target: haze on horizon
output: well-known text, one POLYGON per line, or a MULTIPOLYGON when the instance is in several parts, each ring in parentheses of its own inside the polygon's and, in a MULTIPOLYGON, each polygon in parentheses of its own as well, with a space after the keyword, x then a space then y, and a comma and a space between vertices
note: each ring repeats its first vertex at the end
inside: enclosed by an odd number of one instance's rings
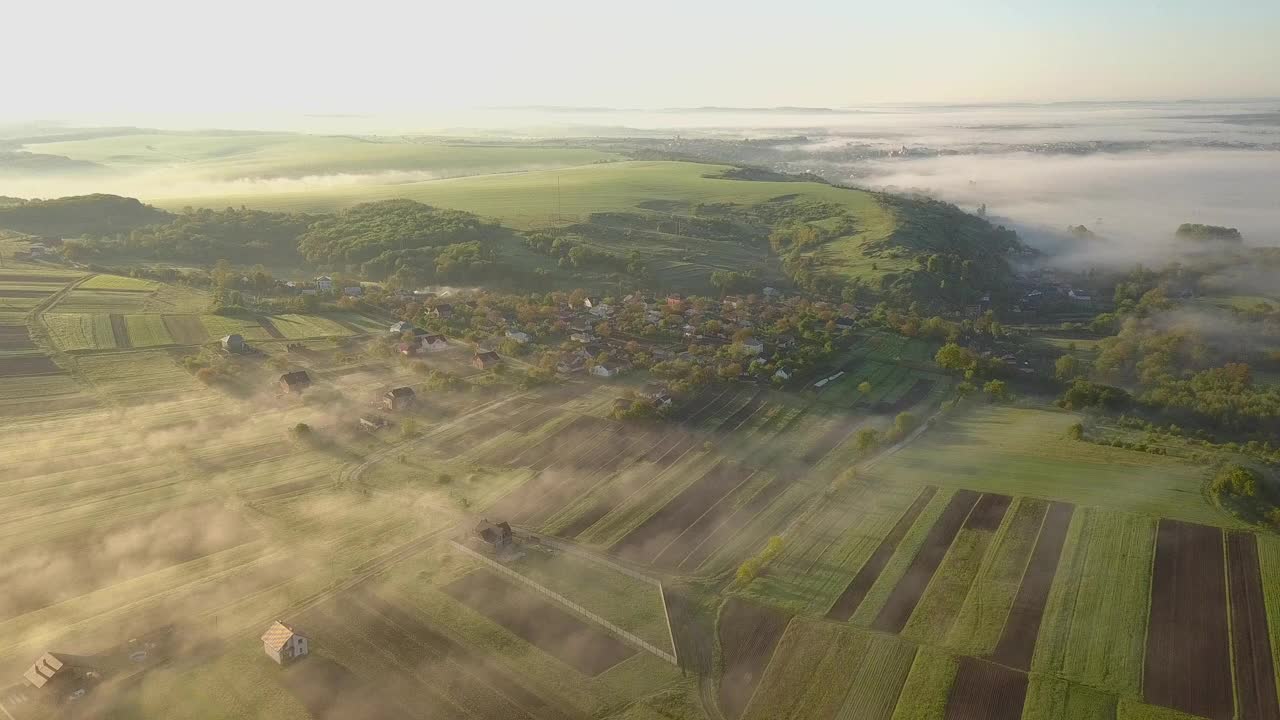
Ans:
POLYGON ((233 115, 354 113, 427 116, 465 108, 532 105, 600 106, 632 108, 722 106, 845 106, 881 102, 1025 102, 1137 99, 1280 97, 1280 76, 1264 69, 1280 67, 1280 4, 1234 0, 1210 4, 1181 0, 1159 3, 1052 0, 1028 5, 984 0, 964 4, 933 0, 894 5, 808 0, 787 5, 709 0, 693 4, 659 0, 637 11, 581 0, 524 3, 415 5, 376 0, 354 6, 232 0, 206 12, 175 16, 172 5, 154 0, 123 0, 119 3, 62 5, 27 3, 8 9, 7 32, 6 55, 22 59, 22 70, 7 75, 0 123, 62 119, 85 123, 162 116, 203 116, 210 127, 233 115))

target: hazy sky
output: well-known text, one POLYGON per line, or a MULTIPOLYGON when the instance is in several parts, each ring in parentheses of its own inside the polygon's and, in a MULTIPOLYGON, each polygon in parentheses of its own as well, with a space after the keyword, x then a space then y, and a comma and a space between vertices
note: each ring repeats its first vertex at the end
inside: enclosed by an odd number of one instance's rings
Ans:
POLYGON ((0 119, 49 118, 65 115, 174 112, 427 112, 469 106, 544 104, 638 107, 705 105, 851 105, 860 103, 1280 96, 1280 3, 1275 0, 917 0, 862 2, 854 0, 651 0, 641 3, 578 0, 440 2, 231 0, 201 3, 146 0, 74 0, 70 3, 15 2, 4 10, 5 81, 0 87, 0 119))

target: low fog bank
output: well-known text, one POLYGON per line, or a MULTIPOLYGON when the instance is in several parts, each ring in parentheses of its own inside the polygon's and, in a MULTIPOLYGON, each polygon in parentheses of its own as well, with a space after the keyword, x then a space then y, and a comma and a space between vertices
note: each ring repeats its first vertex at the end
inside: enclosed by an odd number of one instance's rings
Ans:
POLYGON ((1237 227, 1249 246, 1280 246, 1280 152, 1197 150, 1184 152, 1104 154, 1080 156, 1021 153, 996 156, 959 156, 876 162, 862 168, 868 172, 858 184, 893 191, 919 191, 953 202, 971 211, 985 204, 991 218, 1016 228, 1027 242, 1070 265, 1156 263, 1177 251, 1172 235, 1179 225, 1186 222, 1237 227), (1067 226, 1084 224, 1100 238, 1083 242, 1075 241, 1066 234, 1067 226))

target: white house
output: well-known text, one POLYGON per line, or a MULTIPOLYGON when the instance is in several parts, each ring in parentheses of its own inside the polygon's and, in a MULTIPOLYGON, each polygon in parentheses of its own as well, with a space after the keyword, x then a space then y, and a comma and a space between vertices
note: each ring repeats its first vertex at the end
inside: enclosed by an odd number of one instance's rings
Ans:
POLYGON ((790 379, 790 374, 784 369, 780 368, 774 373, 772 377, 780 381, 785 381, 790 379))
POLYGON ((331 277, 327 276, 319 276, 314 279, 316 289, 321 292, 328 292, 333 290, 333 282, 331 277))
POLYGON ((296 631, 290 626, 280 621, 276 621, 267 630, 262 637, 265 653, 276 662, 283 665, 293 660, 306 656, 309 652, 309 642, 307 638, 296 631))
POLYGON ((596 365, 590 370, 592 374, 600 377, 609 378, 615 377, 623 372, 623 366, 616 364, 608 363, 596 365))
POLYGON ((531 338, 528 334, 520 331, 506 331, 506 338, 513 340, 522 345, 530 342, 531 338))

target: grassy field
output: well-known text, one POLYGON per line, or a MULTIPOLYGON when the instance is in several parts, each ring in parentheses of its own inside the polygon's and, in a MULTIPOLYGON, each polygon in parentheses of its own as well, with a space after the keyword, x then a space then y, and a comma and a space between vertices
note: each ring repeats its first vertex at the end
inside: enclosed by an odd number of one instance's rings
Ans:
POLYGON ((99 274, 82 283, 78 287, 85 290, 109 290, 139 292, 150 292, 157 289, 159 284, 152 281, 128 277, 99 274))
POLYGON ((1173 458, 1068 440, 1067 428, 1080 419, 1071 413, 990 405, 971 405, 968 409, 948 415, 917 442, 894 454, 874 469, 875 476, 889 483, 937 484, 960 488, 1070 502, 1226 527, 1237 526, 1239 522, 1215 509, 1200 492, 1208 470, 1173 458))
POLYGON ((101 164, 117 170, 162 170, 181 187, 181 180, 231 181, 253 178, 302 178, 319 175, 386 174, 385 182, 395 182, 403 178, 393 173, 421 173, 429 177, 481 174, 586 164, 611 159, 611 154, 575 148, 539 147, 524 144, 444 141, 425 138, 328 136, 285 133, 229 133, 197 132, 191 133, 139 134, 29 145, 33 152, 49 153, 101 164))
POLYGON ((44 313, 42 319, 56 347, 62 351, 96 350, 113 349, 117 347, 109 316, 105 314, 91 313, 57 313, 44 313))

